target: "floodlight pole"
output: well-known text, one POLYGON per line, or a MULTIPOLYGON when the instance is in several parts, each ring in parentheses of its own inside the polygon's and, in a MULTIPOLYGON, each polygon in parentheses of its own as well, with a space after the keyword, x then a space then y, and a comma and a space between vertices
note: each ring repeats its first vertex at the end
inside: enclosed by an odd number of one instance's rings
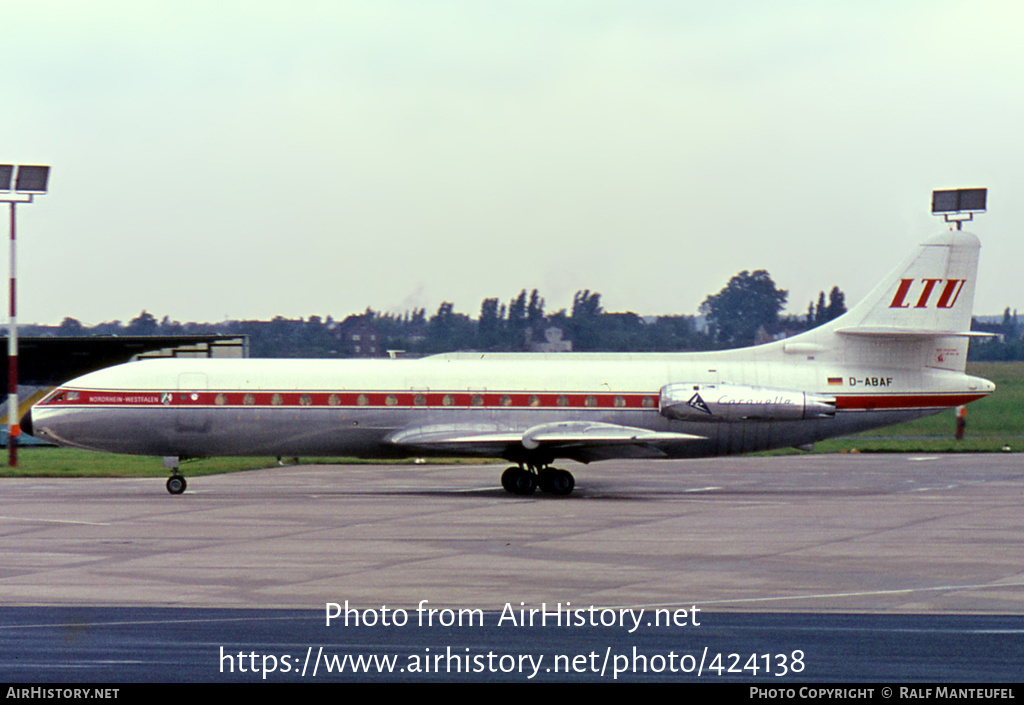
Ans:
POLYGON ((21 434, 19 413, 18 382, 18 345, 16 267, 16 203, 32 203, 35 194, 46 194, 50 167, 39 165, 22 165, 0 164, 0 202, 10 203, 9 302, 8 354, 8 454, 10 467, 17 467, 17 444, 21 434))
POLYGON ((8 444, 9 467, 17 467, 17 451, 20 429, 18 390, 18 343, 16 303, 16 203, 13 199, 10 203, 10 252, 9 256, 10 274, 9 301, 8 356, 8 444))

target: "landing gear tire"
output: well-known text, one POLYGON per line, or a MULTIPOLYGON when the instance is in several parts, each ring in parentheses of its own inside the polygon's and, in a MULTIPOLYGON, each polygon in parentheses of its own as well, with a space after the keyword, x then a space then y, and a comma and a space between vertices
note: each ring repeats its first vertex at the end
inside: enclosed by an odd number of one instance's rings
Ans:
POLYGON ((185 492, 187 485, 186 479, 182 476, 178 475, 173 475, 167 480, 166 487, 168 492, 173 495, 181 494, 185 492))
POLYGON ((542 490, 550 494, 557 496, 565 496, 571 494, 575 485, 575 481, 573 475, 568 471, 552 468, 541 470, 539 477, 539 484, 542 490))
POLYGON ((503 489, 509 492, 513 492, 515 474, 522 471, 517 467, 509 467, 501 474, 501 482, 503 489))
POLYGON ((537 476, 530 471, 517 467, 510 467, 504 471, 501 478, 501 482, 504 489, 510 493, 523 496, 533 494, 537 486, 537 476))

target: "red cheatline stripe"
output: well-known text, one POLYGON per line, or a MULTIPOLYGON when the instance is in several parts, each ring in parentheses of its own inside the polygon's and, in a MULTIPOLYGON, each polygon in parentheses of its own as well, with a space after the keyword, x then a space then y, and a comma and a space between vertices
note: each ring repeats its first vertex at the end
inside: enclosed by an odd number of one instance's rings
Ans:
MULTIPOLYGON (((536 408, 609 409, 654 409, 658 407, 658 394, 627 393, 619 394, 501 392, 393 392, 379 391, 253 392, 235 391, 159 392, 79 390, 60 390, 42 403, 47 406, 138 406, 147 407, 170 406, 178 408, 193 406, 219 407, 354 407, 381 408, 394 407, 524 409, 536 408)), ((952 407, 982 398, 985 394, 952 392, 943 393, 835 395, 837 411, 916 409, 952 407)))
POLYGON ((164 406, 185 407, 189 406, 262 407, 413 407, 458 408, 564 408, 630 409, 657 408, 658 394, 623 393, 619 394, 499 392, 420 392, 412 391, 280 392, 266 391, 252 392, 236 391, 158 392, 79 390, 60 390, 42 403, 47 406, 164 406))
POLYGON ((836 410, 883 410, 906 409, 937 408, 953 407, 983 398, 986 394, 971 394, 955 393, 937 394, 922 393, 918 394, 890 395, 844 395, 836 397, 836 410))

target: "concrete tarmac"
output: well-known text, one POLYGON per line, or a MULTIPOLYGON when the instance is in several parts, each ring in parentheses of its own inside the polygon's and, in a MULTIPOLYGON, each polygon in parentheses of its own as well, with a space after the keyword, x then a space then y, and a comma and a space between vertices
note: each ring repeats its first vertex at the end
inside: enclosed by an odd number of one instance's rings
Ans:
POLYGON ((362 465, 296 466, 191 479, 185 495, 169 496, 161 479, 0 479, 0 605, 93 605, 323 609, 327 601, 367 607, 449 606, 499 610, 507 603, 651 607, 699 607, 706 612, 810 612, 1024 614, 1024 455, 889 455, 862 454, 727 458, 680 461, 612 461, 583 466, 565 462, 578 481, 571 497, 512 497, 498 486, 503 465, 389 466, 362 465))

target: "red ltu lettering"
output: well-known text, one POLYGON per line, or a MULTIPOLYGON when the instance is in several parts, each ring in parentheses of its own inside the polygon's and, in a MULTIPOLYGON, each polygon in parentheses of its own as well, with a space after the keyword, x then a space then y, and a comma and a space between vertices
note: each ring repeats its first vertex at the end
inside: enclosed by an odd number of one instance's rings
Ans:
POLYGON ((953 279, 947 281, 937 304, 938 308, 952 308, 956 301, 966 281, 967 280, 953 279))
POLYGON ((889 308, 907 308, 910 304, 905 303, 904 300, 914 280, 912 279, 901 279, 900 285, 889 308))
POLYGON ((928 299, 929 299, 936 283, 943 281, 940 279, 922 279, 925 285, 923 290, 915 307, 916 308, 926 308, 928 299))
MULTIPOLYGON (((953 279, 945 280, 937 278, 923 278, 919 280, 923 285, 914 308, 928 308, 930 300, 938 285, 944 281, 936 306, 940 308, 948 309, 954 306, 966 281, 962 279, 953 279)), ((900 283, 889 308, 910 308, 907 299, 915 279, 901 279, 900 283)))

